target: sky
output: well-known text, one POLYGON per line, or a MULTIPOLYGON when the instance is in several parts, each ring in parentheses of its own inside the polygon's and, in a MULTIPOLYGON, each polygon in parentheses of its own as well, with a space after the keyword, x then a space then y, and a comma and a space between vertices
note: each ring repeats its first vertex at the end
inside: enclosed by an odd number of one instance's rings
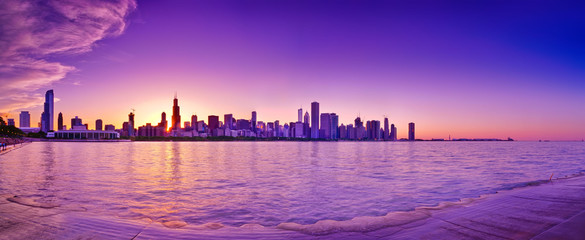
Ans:
POLYGON ((397 126, 399 138, 406 137, 408 122, 416 122, 417 138, 512 138, 520 140, 580 140, 585 138, 585 53, 585 2, 553 1, 271 1, 141 1, 123 0, 101 1, 29 1, 4 0, 0 4, 0 114, 17 120, 19 111, 31 111, 31 126, 40 120, 44 92, 52 88, 56 94, 55 115, 62 111, 67 126, 73 117, 78 116, 93 129, 96 118, 120 128, 130 112, 135 110, 137 126, 159 122, 163 110, 170 121, 173 96, 177 93, 183 121, 188 121, 193 113, 205 121, 208 115, 234 114, 235 118, 251 118, 251 111, 257 111, 259 120, 267 122, 278 120, 282 123, 296 121, 298 108, 310 112, 310 102, 318 101, 322 112, 336 112, 340 117, 340 123, 349 124, 358 116, 366 120, 383 120, 384 116, 397 126))

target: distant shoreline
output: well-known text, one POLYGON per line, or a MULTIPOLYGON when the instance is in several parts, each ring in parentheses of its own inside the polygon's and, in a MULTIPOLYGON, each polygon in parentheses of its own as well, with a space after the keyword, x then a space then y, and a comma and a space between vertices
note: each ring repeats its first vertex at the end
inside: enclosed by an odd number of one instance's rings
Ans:
POLYGON ((27 138, 28 141, 39 142, 585 142, 582 140, 515 140, 493 139, 460 139, 448 140, 426 139, 418 139, 414 141, 402 140, 393 141, 375 140, 356 140, 340 139, 336 140, 318 139, 306 139, 284 138, 245 138, 223 137, 209 137, 205 138, 195 137, 154 137, 150 138, 140 138, 128 139, 126 138, 109 140, 83 139, 58 139, 36 138, 27 138))
POLYGON ((513 140, 491 139, 479 139, 435 140, 437 139, 429 140, 418 139, 414 141, 402 140, 393 141, 375 140, 359 140, 339 139, 335 140, 325 139, 309 139, 287 138, 270 138, 228 137, 209 137, 205 138, 199 137, 153 137, 149 138, 143 137, 128 139, 105 139, 101 140, 91 139, 35 139, 32 141, 53 142, 219 142, 293 142, 504 142, 515 141, 513 140))
POLYGON ((128 139, 120 139, 108 140, 84 139, 36 139, 32 141, 41 142, 132 142, 132 140, 128 139))

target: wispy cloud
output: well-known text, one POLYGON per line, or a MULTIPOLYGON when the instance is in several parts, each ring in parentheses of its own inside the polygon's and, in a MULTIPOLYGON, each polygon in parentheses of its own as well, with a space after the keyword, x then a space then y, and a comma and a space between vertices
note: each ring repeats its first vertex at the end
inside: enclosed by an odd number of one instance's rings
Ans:
POLYGON ((96 42, 104 38, 117 36, 123 33, 127 25, 125 17, 136 8, 136 0, 110 0, 106 1, 78 0, 54 0, 46 1, 2 0, 0 4, 0 112, 7 112, 42 104, 42 95, 37 91, 61 80, 69 73, 76 70, 75 67, 50 60, 51 56, 78 54, 90 51, 96 42))

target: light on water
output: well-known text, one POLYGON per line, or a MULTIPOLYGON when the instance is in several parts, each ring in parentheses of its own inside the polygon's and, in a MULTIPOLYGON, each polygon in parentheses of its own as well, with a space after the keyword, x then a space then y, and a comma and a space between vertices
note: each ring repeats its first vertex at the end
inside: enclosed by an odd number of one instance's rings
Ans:
POLYGON ((249 222, 272 227, 284 222, 308 224, 326 219, 345 220, 360 216, 381 216, 394 211, 411 210, 418 206, 433 205, 446 201, 455 201, 521 185, 527 182, 563 176, 584 171, 585 145, 581 142, 544 143, 532 142, 135 142, 113 143, 61 143, 36 142, 0 156, 0 193, 35 198, 41 202, 81 208, 92 214, 135 219, 148 218, 161 222, 177 220, 192 224, 219 223, 231 226, 240 226, 249 222))

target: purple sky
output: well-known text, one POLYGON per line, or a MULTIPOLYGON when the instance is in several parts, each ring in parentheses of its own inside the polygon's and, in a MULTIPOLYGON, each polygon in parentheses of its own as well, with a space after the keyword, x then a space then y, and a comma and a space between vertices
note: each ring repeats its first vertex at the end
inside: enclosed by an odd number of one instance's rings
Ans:
POLYGON ((340 115, 340 123, 351 123, 358 114, 367 120, 382 120, 385 114, 397 125, 400 137, 406 137, 407 122, 417 123, 417 137, 425 138, 472 137, 511 137, 523 140, 549 139, 556 140, 579 140, 585 138, 585 24, 584 3, 540 1, 416 1, 253 1, 109 1, 49 1, 45 4, 29 4, 8 0, 0 4, 0 84, 10 87, 0 89, 0 111, 18 120, 18 111, 30 110, 33 124, 40 118, 43 92, 52 87, 59 101, 55 106, 56 114, 63 111, 66 121, 77 115, 92 126, 98 117, 119 127, 134 107, 138 125, 158 122, 163 110, 170 118, 173 94, 177 91, 184 120, 194 113, 204 120, 209 115, 233 113, 236 118, 250 118, 250 112, 256 109, 260 120, 288 122, 296 120, 297 109, 301 106, 307 110, 313 100, 321 103, 321 112, 334 112, 340 115))

